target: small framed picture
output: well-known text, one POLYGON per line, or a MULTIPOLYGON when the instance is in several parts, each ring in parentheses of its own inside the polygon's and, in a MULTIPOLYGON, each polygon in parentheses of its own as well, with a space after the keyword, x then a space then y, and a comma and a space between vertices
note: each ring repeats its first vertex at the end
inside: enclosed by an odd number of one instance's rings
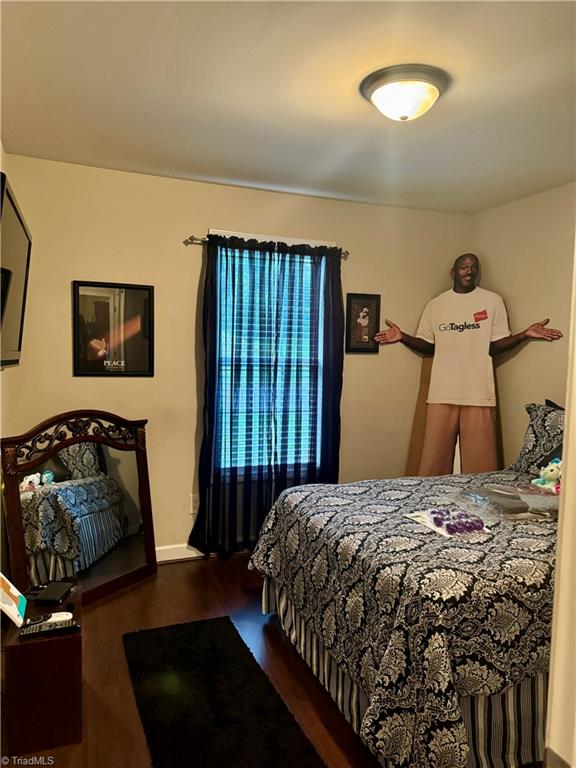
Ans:
POLYGON ((375 354, 379 353, 379 344, 373 339, 379 329, 380 319, 380 294, 348 293, 346 303, 346 325, 345 348, 346 353, 375 354))
POLYGON ((75 376, 105 376, 109 377, 154 376, 154 364, 153 345, 154 333, 153 308, 154 290, 153 286, 73 281, 73 372, 75 376))

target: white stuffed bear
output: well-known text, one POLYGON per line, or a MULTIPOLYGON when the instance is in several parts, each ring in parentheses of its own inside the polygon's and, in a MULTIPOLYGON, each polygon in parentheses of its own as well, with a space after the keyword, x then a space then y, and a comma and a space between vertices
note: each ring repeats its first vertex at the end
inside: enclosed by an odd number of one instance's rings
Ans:
POLYGON ((552 490, 556 490, 560 483, 562 472, 562 461, 559 459, 554 459, 548 464, 540 469, 540 477, 532 480, 531 483, 552 490))
POLYGON ((20 484, 19 488, 21 492, 29 491, 33 491, 40 486, 41 482, 41 473, 35 473, 24 477, 22 482, 20 484))

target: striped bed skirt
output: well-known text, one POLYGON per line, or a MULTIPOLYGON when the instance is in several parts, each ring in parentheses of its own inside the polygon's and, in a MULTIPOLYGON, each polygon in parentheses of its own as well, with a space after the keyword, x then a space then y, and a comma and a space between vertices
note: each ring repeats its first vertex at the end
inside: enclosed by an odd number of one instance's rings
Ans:
POLYGON ((52 581, 75 577, 80 572, 86 569, 103 556, 119 542, 124 536, 124 520, 123 503, 119 502, 109 508, 92 514, 77 518, 80 553, 78 559, 72 560, 47 549, 28 554, 28 561, 31 586, 38 586, 52 581))
MULTIPOLYGON (((548 675, 542 674, 525 680, 503 693, 490 696, 460 697, 460 705, 469 740, 468 768, 518 768, 542 761, 544 756, 544 733, 546 710, 548 675)), ((262 613, 277 613, 284 632, 355 731, 359 734, 362 719, 369 703, 363 691, 324 648, 321 642, 297 612, 284 590, 265 577, 262 596, 262 613)), ((384 768, 393 768, 393 764, 387 759, 378 760, 384 768)))

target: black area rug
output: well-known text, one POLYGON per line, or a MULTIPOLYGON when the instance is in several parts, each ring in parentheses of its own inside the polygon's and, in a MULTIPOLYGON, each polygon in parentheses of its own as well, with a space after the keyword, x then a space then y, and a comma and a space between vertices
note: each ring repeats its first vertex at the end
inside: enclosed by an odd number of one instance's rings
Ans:
POLYGON ((185 766, 207 768, 323 768, 323 763, 243 641, 229 618, 224 617, 126 634, 123 639, 131 678, 154 768, 181 768, 185 766))

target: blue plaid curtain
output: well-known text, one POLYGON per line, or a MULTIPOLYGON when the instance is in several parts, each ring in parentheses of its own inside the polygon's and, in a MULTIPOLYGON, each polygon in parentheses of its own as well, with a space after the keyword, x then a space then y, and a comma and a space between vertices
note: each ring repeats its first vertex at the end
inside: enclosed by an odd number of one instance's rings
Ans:
POLYGON ((188 542, 202 551, 228 554, 254 546, 265 515, 283 489, 304 483, 337 482, 340 435, 340 400, 342 384, 344 318, 340 270, 341 250, 337 249, 209 236, 204 294, 203 322, 205 353, 204 433, 199 466, 200 510, 188 542))

